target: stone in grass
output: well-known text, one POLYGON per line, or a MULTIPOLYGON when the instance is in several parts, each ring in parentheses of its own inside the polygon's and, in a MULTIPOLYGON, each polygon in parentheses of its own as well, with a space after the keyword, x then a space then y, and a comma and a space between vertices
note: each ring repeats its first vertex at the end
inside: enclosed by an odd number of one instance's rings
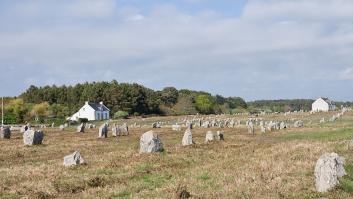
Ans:
POLYGON ((28 131, 24 132, 23 136, 24 144, 30 146, 34 145, 38 145, 42 144, 42 143, 44 136, 44 135, 43 131, 26 130, 28 131))
POLYGON ((68 167, 70 166, 74 166, 82 164, 86 163, 85 162, 82 156, 81 156, 79 151, 75 151, 74 153, 64 157, 64 160, 63 165, 68 167))
POLYGON ((82 124, 77 127, 77 131, 75 132, 80 133, 84 133, 85 131, 85 124, 84 123, 80 123, 82 124))
POLYGON ((337 185, 339 184, 338 178, 342 177, 347 174, 346 173, 344 167, 344 158, 340 157, 335 153, 327 153, 323 155, 322 155, 317 162, 315 168, 315 176, 316 190, 319 192, 326 192, 333 188, 337 185))
POLYGON ((1 127, 0 130, 0 139, 10 139, 11 137, 11 132, 10 128, 6 127, 1 127))
POLYGON ((224 132, 222 131, 217 131, 216 140, 220 141, 224 141, 224 132))
POLYGON ((99 138, 107 138, 108 134, 108 125, 109 124, 105 123, 101 125, 99 129, 99 138))
POLYGON ((148 153, 157 152, 161 152, 165 149, 163 149, 163 144, 157 133, 156 133, 153 131, 148 131, 141 136, 140 141, 140 153, 148 153))
POLYGON ((208 131, 206 134, 205 142, 210 142, 214 141, 215 137, 212 131, 208 131))
POLYGON ((182 140, 182 146, 188 146, 193 144, 193 140, 192 133, 189 127, 185 132, 182 140))

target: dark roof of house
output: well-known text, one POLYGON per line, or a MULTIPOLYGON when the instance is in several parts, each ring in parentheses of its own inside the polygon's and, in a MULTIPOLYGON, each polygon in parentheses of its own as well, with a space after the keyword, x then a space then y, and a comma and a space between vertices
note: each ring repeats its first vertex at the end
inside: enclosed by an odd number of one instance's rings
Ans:
POLYGON ((335 105, 335 102, 334 102, 327 98, 322 97, 322 99, 330 105, 335 105))
POLYGON ((99 104, 95 103, 90 103, 89 101, 88 105, 89 105, 96 111, 110 111, 106 106, 98 103, 99 104))

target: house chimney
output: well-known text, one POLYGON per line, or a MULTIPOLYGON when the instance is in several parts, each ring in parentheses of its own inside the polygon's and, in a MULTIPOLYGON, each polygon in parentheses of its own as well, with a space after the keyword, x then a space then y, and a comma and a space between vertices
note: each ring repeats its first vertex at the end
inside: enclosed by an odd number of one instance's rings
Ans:
POLYGON ((86 100, 85 105, 88 105, 89 102, 87 101, 86 100))

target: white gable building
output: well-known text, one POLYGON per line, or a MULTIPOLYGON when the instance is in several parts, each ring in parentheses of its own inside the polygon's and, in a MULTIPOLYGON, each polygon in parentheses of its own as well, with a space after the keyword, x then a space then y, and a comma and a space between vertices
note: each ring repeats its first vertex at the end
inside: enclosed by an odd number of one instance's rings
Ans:
POLYGON ((321 112, 319 111, 325 112, 332 111, 336 110, 336 106, 335 103, 327 98, 322 98, 322 97, 318 99, 312 104, 312 111, 315 112, 321 112))
POLYGON ((90 121, 101 120, 109 120, 110 118, 110 111, 101 101, 99 104, 95 103, 86 102, 85 104, 79 111, 69 118, 68 119, 72 121, 77 121, 81 118, 86 118, 90 121))

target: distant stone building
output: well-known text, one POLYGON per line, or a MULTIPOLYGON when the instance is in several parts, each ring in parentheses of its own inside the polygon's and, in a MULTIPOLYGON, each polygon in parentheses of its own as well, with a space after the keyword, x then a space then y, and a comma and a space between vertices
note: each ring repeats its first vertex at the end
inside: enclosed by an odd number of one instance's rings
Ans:
POLYGON ((324 98, 322 97, 318 99, 312 104, 312 111, 315 112, 321 112, 319 111, 325 112, 332 111, 336 110, 336 106, 335 103, 327 98, 324 98))
POLYGON ((110 111, 101 101, 99 104, 95 103, 86 102, 84 106, 76 113, 72 116, 67 119, 73 121, 77 121, 81 118, 86 118, 90 121, 101 120, 109 120, 110 118, 110 111))

